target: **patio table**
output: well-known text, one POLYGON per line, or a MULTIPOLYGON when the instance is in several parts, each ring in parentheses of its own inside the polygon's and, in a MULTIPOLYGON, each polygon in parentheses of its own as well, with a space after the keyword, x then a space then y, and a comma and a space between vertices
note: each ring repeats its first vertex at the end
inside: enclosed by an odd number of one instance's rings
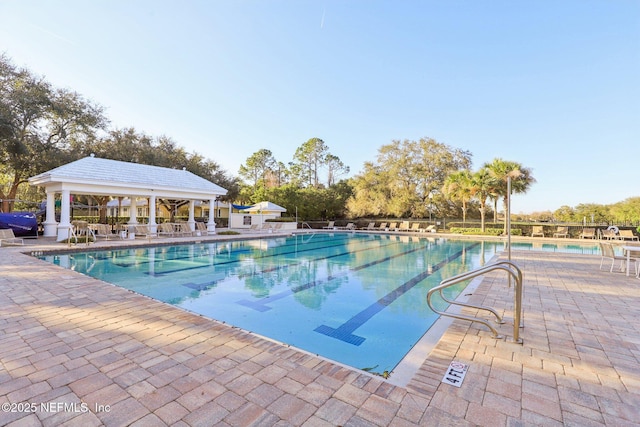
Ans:
POLYGON ((631 253, 634 252, 640 252, 640 245, 626 245, 621 247, 626 254, 626 275, 629 276, 630 267, 631 253))

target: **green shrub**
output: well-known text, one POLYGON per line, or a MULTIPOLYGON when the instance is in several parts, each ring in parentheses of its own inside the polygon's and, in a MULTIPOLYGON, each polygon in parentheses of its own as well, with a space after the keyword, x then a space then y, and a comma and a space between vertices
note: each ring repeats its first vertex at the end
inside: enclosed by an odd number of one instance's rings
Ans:
POLYGON ((235 231, 233 231, 229 230, 231 231, 226 231, 218 232, 215 234, 222 235, 238 235, 242 233, 235 231))
POLYGON ((279 217, 277 218, 270 218, 265 220, 265 222, 296 222, 296 219, 292 217, 279 217))
POLYGON ((69 240, 71 240, 71 243, 76 244, 86 244, 88 239, 90 244, 96 241, 91 237, 89 236, 81 236, 77 238, 77 243, 75 238, 67 239, 60 241, 59 243, 69 244, 69 240))

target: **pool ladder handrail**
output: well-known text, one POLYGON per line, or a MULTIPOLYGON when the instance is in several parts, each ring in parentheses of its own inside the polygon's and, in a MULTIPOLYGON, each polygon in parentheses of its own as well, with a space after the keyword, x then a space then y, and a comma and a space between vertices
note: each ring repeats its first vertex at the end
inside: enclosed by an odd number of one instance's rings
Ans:
POLYGON ((434 293, 439 292, 441 298, 446 302, 450 304, 490 311, 497 319, 497 323, 503 324, 504 321, 497 311, 489 307, 482 306, 450 300, 443 295, 443 289, 461 282, 467 280, 480 276, 495 270, 501 270, 506 271, 509 276, 509 287, 511 284, 511 277, 515 280, 514 307, 514 321, 513 342, 521 344, 523 342, 519 335, 519 329, 523 327, 522 320, 522 294, 523 288, 522 271, 514 262, 504 260, 492 263, 476 269, 442 280, 439 285, 428 291, 427 298, 427 303, 432 310, 442 316, 446 316, 469 321, 481 323, 488 327, 493 333, 495 339, 501 339, 504 337, 486 320, 475 317, 438 310, 434 307, 431 300, 434 293))

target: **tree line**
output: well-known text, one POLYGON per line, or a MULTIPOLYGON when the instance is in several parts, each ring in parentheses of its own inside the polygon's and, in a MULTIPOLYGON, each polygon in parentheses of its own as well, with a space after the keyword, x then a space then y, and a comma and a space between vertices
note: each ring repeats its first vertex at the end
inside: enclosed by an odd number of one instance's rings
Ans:
POLYGON ((378 150, 377 161, 364 163, 364 171, 345 181, 331 182, 337 172, 344 173, 349 172, 338 157, 331 154, 323 140, 313 137, 297 149, 289 168, 275 159, 269 150, 261 149, 249 157, 240 169, 240 175, 245 179, 241 194, 250 202, 268 199, 284 206, 311 206, 316 214, 310 218, 361 217, 425 218, 433 214, 442 217, 457 217, 460 208, 465 220, 469 202, 476 199, 480 206, 483 232, 485 225, 486 202, 489 198, 497 206, 498 200, 503 200, 506 206, 508 197, 507 181, 510 177, 512 192, 525 193, 535 181, 530 170, 519 163, 497 159, 485 165, 477 172, 471 172, 472 156, 470 152, 448 146, 431 138, 422 138, 418 141, 393 141, 378 150), (318 180, 320 166, 327 166, 327 180, 325 185, 318 180))
MULTIPOLYGON (((506 206, 508 177, 514 193, 526 193, 535 180, 530 169, 517 162, 497 158, 473 172, 471 153, 426 137, 416 141, 396 140, 379 148, 374 161, 365 162, 362 171, 349 178, 350 169, 321 138, 314 137, 302 143, 286 162, 275 158, 269 149, 261 149, 247 158, 235 176, 221 168, 219 164, 197 153, 189 153, 168 136, 152 137, 132 127, 113 130, 102 106, 71 90, 58 88, 26 69, 17 67, 4 55, 0 55, 0 200, 0 211, 11 212, 17 200, 40 202, 44 197, 40 190, 28 187, 27 178, 91 154, 105 158, 173 168, 184 168, 227 189, 226 201, 247 204, 268 200, 287 208, 288 213, 304 220, 338 218, 461 218, 480 218, 483 229, 486 215, 492 212, 495 220, 500 200, 506 206)), ((553 219, 579 221, 584 219, 623 218, 633 221, 640 221, 640 197, 612 205, 580 205, 576 208, 562 207, 550 215, 553 219)), ((94 196, 99 206, 107 201, 94 196)))
POLYGON ((239 180, 226 172, 215 162, 195 153, 189 153, 168 136, 152 137, 133 128, 111 129, 103 107, 68 89, 55 88, 42 77, 36 75, 26 69, 17 67, 4 55, 0 55, 0 187, 1 211, 11 212, 17 200, 41 200, 45 195, 35 193, 27 184, 28 178, 91 154, 104 158, 174 168, 184 168, 229 190, 230 198, 239 193, 239 180))

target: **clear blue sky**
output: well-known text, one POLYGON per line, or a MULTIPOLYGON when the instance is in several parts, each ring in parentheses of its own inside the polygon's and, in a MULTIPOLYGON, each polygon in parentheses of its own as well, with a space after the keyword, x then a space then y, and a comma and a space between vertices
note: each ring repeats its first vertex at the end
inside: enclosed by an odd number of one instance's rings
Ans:
POLYGON ((498 156, 531 167, 537 182, 526 195, 514 197, 512 212, 533 212, 586 203, 610 204, 640 194, 640 0, 459 1, 291 0, 164 1, 160 0, 0 0, 0 52, 57 86, 69 88, 104 106, 114 128, 131 126, 152 136, 167 135, 190 152, 201 153, 235 175, 248 157, 261 148, 271 149, 278 161, 291 162, 295 149, 311 137, 320 137, 354 174, 362 171, 364 162, 375 160, 379 148, 393 140, 429 138, 473 153, 474 169, 498 156))

